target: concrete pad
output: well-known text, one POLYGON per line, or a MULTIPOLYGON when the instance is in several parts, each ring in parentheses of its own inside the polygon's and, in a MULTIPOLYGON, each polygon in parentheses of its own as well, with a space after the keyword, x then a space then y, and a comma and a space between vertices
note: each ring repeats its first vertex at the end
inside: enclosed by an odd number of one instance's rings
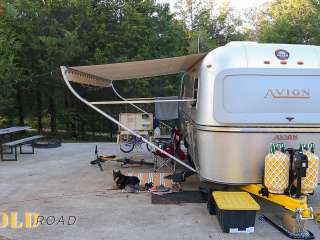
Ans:
MULTIPOLYGON (((0 236, 19 240, 24 239, 68 240, 75 239, 79 240, 84 239, 129 239, 133 240, 150 239, 266 239, 287 239, 283 235, 266 223, 256 220, 256 232, 252 234, 226 234, 222 232, 216 217, 208 214, 205 204, 156 205, 152 205, 149 193, 139 193, 131 194, 109 190, 113 185, 112 170, 120 168, 120 164, 115 162, 103 163, 105 171, 101 172, 98 167, 89 165, 89 161, 93 160, 95 143, 65 143, 62 147, 54 149, 36 149, 36 155, 20 155, 18 162, 0 162, 0 212, 10 213, 15 210, 19 215, 19 221, 23 222, 22 215, 26 212, 36 212, 46 217, 51 216, 58 218, 62 216, 66 219, 70 216, 76 216, 76 221, 74 225, 42 225, 33 229, 13 229, 9 227, 0 229, 0 236)), ((282 208, 257 198, 263 209, 258 215, 262 213, 280 221, 282 208)), ((120 156, 125 156, 114 143, 97 143, 101 154, 114 154, 120 156)), ((310 198, 311 206, 320 207, 320 194, 319 189, 316 194, 310 198)), ((316 236, 320 236, 320 228, 310 221, 310 229, 316 236)), ((184 185, 187 190, 197 185, 197 178, 193 178, 191 182, 184 185)), ((146 158, 151 159, 151 154, 143 152, 146 158)))

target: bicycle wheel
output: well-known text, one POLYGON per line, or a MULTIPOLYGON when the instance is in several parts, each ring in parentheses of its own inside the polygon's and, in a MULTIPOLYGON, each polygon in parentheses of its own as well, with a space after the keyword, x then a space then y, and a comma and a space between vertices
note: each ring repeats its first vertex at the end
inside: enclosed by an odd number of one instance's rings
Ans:
POLYGON ((120 145, 120 150, 125 153, 127 153, 131 152, 134 148, 134 143, 131 141, 123 141, 125 142, 121 142, 120 145))

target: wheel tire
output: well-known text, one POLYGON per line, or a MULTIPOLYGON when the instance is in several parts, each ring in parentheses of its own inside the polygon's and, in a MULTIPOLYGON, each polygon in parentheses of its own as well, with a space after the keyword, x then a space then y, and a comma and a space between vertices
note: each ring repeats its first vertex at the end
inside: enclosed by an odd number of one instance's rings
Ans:
POLYGON ((124 143, 120 143, 120 150, 125 153, 129 153, 130 152, 134 149, 134 145, 133 143, 123 142, 124 143), (126 144, 129 145, 125 148, 124 148, 122 144, 126 144))
POLYGON ((210 195, 207 202, 207 208, 210 215, 216 215, 216 207, 215 202, 211 193, 210 195))

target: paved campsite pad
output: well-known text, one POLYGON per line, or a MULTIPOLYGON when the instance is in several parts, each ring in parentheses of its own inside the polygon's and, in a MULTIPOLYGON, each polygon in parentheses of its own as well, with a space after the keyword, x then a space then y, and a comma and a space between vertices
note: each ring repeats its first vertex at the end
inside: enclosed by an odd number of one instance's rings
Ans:
MULTIPOLYGON (((256 232, 250 235, 242 234, 222 234, 217 218, 208 214, 205 203, 185 203, 177 205, 173 204, 165 205, 150 203, 150 193, 145 192, 130 194, 107 189, 113 185, 112 174, 112 169, 121 169, 119 163, 114 162, 102 163, 105 171, 101 172, 97 166, 91 166, 88 162, 94 159, 94 151, 95 143, 74 143, 72 144, 63 144, 61 148, 53 149, 37 149, 37 153, 33 156, 25 155, 20 157, 22 161, 14 162, 0 162, 0 212, 7 211, 15 211, 22 213, 29 211, 34 211, 46 216, 77 216, 77 222, 71 226, 41 226, 36 229, 30 230, 23 229, 15 230, 8 228, 0 230, 0 235, 8 238, 19 240, 29 239, 36 240, 60 240, 115 239, 119 240, 164 239, 265 239, 288 239, 266 223, 256 220, 256 232)), ((256 215, 263 213, 279 221, 279 215, 281 208, 270 203, 257 199, 263 210, 256 215)), ((118 145, 109 143, 105 144, 98 144, 101 154, 108 155, 115 154, 119 156, 127 156, 120 152, 118 145)), ((192 176, 189 182, 183 185, 183 189, 196 190, 197 177, 192 176)), ((314 207, 320 207, 320 194, 319 189, 316 194, 310 198, 314 207)), ((320 228, 311 222, 310 229, 316 236, 320 236, 320 228)), ((152 157, 148 152, 145 157, 152 157)), ((140 171, 139 167, 133 171, 140 171)))

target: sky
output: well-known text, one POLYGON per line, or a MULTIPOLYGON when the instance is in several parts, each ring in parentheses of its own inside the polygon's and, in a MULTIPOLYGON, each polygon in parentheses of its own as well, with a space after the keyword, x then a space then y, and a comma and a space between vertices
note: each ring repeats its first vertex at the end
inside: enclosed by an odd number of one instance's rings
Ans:
MULTIPOLYGON (((257 7, 262 4, 268 2, 268 0, 229 0, 231 6, 233 7, 240 12, 242 12, 246 9, 248 8, 257 7)), ((177 0, 157 0, 158 2, 163 3, 170 3, 173 9, 173 7, 176 1, 177 0)), ((219 4, 223 4, 222 3, 227 0, 217 0, 215 1, 219 4)))

